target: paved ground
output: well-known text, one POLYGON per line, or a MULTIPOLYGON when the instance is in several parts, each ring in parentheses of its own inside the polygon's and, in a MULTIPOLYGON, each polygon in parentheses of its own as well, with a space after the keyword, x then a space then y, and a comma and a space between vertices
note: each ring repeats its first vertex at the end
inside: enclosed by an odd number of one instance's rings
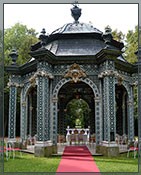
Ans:
MULTIPOLYGON (((94 143, 90 143, 86 144, 80 144, 79 143, 79 146, 83 146, 86 145, 93 156, 94 155, 99 155, 101 154, 97 154, 96 151, 96 144, 94 143)), ((58 154, 61 155, 62 155, 65 148, 65 146, 70 146, 66 143, 58 143, 58 154)), ((29 153, 34 153, 34 145, 28 145, 27 148, 27 150, 24 150, 29 153)), ((127 152, 127 145, 119 145, 120 152, 122 153, 123 152, 127 152)), ((78 144, 73 144, 74 145, 78 146, 78 145, 78 144)))

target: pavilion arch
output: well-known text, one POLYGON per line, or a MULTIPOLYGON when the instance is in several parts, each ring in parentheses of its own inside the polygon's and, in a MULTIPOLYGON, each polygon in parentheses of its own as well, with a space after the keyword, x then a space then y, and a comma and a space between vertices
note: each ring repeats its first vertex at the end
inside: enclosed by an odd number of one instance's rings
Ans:
POLYGON ((21 126, 20 135, 22 139, 26 139, 27 135, 27 121, 28 123, 27 119, 28 113, 27 115, 28 101, 27 97, 28 93, 32 87, 32 85, 29 81, 28 84, 27 82, 23 88, 22 87, 21 94, 21 105, 20 109, 21 108, 20 123, 21 126))
MULTIPOLYGON (((97 87, 94 83, 93 81, 88 78, 80 78, 80 82, 81 81, 85 83, 91 87, 95 95, 95 97, 99 98, 100 94, 99 95, 99 91, 97 87)), ((60 90, 62 86, 72 80, 69 78, 68 79, 64 78, 56 85, 56 86, 53 91, 53 98, 57 98, 59 90, 60 90)))
POLYGON ((31 87, 32 89, 32 86, 30 82, 29 82, 26 84, 25 85, 22 89, 22 101, 25 101, 26 99, 26 97, 30 89, 31 87))
MULTIPOLYGON (((122 135, 123 134, 127 134, 128 136, 128 138, 132 138, 134 134, 134 128, 133 123, 134 123, 133 106, 133 90, 132 86, 128 83, 129 82, 123 81, 121 85, 122 89, 124 89, 124 93, 126 94, 122 94, 122 103, 121 101, 120 106, 118 103, 118 108, 120 108, 120 110, 115 112, 117 113, 116 116, 116 120, 118 120, 117 125, 119 126, 116 126, 118 134, 122 135), (118 129, 119 127, 120 129, 118 129), (118 131, 120 130, 120 132, 118 131)), ((117 82, 116 81, 115 86, 119 83, 117 82)), ((116 96, 116 93, 115 94, 116 96)))
MULTIPOLYGON (((94 82, 88 78, 80 78, 80 82, 81 81, 90 86, 95 96, 95 100, 94 98, 95 104, 95 120, 96 126, 95 124, 96 138, 96 143, 99 143, 102 139, 102 131, 101 133, 102 127, 102 118, 101 113, 102 115, 101 108, 100 94, 98 89, 94 82)), ((51 115, 52 113, 51 122, 51 134, 50 136, 54 144, 58 143, 57 142, 57 131, 58 115, 57 113, 58 109, 58 96, 59 90, 60 90, 62 86, 71 81, 71 79, 69 78, 66 79, 64 78, 59 82, 58 83, 53 91, 52 106, 52 110, 51 115)))
MULTIPOLYGON (((128 98, 131 96, 130 93, 130 88, 128 83, 124 81, 123 80, 122 84, 124 87, 126 89, 128 98)), ((118 84, 118 82, 116 78, 115 84, 118 84)))

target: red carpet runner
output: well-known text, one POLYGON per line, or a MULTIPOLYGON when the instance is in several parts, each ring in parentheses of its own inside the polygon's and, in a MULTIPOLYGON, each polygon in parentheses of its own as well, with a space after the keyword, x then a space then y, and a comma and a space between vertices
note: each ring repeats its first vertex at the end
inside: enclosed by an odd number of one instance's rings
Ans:
POLYGON ((57 172, 100 172, 91 154, 86 146, 66 146, 60 162, 59 166, 57 170, 57 172))

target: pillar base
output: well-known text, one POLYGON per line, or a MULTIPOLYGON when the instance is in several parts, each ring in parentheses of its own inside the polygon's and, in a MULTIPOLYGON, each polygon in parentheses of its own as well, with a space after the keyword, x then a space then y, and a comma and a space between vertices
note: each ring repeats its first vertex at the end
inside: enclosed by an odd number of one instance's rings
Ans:
POLYGON ((37 142, 35 145, 34 152, 35 157, 49 157, 53 155, 51 154, 56 154, 57 152, 57 146, 53 145, 51 141, 47 141, 43 142, 39 141, 41 142, 37 142))
POLYGON ((105 156, 110 157, 114 157, 119 156, 119 146, 115 143, 117 142, 111 142, 103 141, 101 144, 96 146, 96 153, 99 153, 105 156))

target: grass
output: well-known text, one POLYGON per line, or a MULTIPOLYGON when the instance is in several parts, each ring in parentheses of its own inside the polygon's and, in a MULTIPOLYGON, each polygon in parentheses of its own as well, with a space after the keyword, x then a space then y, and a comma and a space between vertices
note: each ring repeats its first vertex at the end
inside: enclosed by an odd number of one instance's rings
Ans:
MULTIPOLYGON (((7 161, 5 158, 4 165, 4 172, 56 172, 58 166, 61 159, 61 156, 48 158, 34 157, 34 155, 30 154, 23 153, 23 156, 21 157, 19 156, 17 157, 13 160, 12 158, 7 161)), ((127 154, 122 154, 121 156, 113 158, 110 158, 102 156, 94 156, 94 160, 95 160, 97 165, 101 172, 138 172, 138 161, 137 157, 135 160, 132 156, 130 158, 126 158, 127 154)))
POLYGON ((22 153, 22 157, 19 156, 14 159, 9 159, 8 162, 5 158, 4 165, 4 172, 56 172, 58 166, 61 159, 60 157, 53 157, 49 158, 35 157, 34 155, 30 154, 22 153))
POLYGON ((138 158, 134 159, 132 155, 128 158, 127 159, 127 154, 122 154, 118 157, 114 157, 116 158, 112 157, 112 158, 101 156, 95 156, 94 159, 95 160, 98 167, 101 173, 102 172, 138 172, 138 158))

